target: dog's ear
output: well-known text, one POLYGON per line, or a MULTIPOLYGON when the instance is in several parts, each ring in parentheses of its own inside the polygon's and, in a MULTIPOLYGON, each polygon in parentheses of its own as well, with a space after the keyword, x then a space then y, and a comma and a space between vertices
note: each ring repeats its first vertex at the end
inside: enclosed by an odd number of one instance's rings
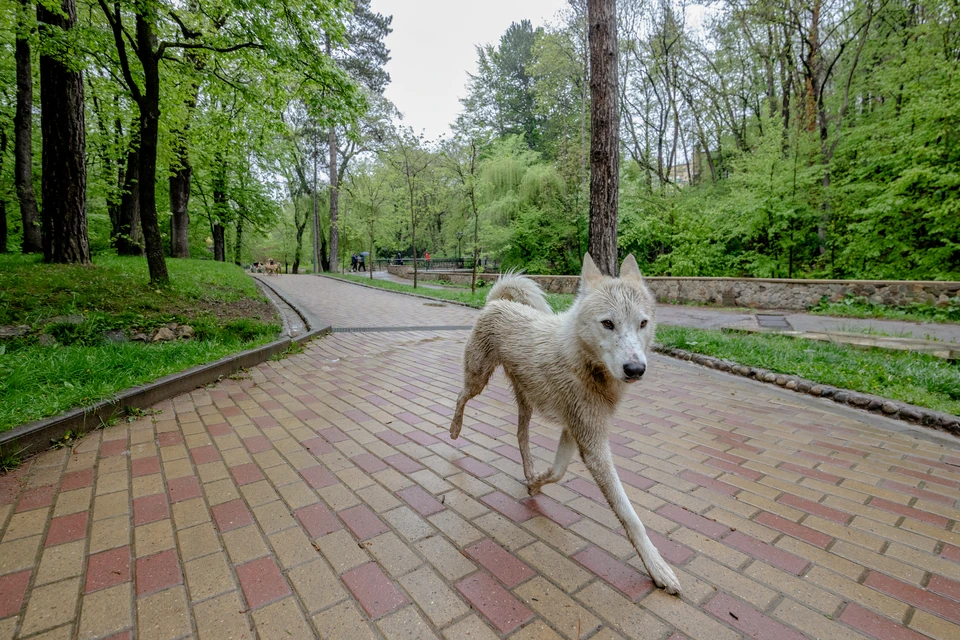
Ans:
POLYGON ((630 280, 638 282, 644 282, 636 260, 634 256, 630 253, 623 261, 620 268, 620 278, 626 280, 630 280))
POLYGON ((603 276, 588 253, 587 252, 584 256, 581 274, 581 285, 584 290, 592 288, 599 283, 603 276))

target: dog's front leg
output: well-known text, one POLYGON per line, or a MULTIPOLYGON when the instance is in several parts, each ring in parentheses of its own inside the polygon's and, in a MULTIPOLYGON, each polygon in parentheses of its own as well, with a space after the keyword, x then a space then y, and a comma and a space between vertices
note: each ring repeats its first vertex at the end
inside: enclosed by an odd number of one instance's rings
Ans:
POLYGON ((660 554, 647 535, 644 526, 636 513, 623 488, 616 471, 606 434, 600 437, 588 438, 578 438, 578 443, 583 460, 613 510, 624 527, 631 542, 638 552, 646 570, 657 586, 666 590, 668 594, 677 595, 681 592, 680 583, 673 571, 660 554))

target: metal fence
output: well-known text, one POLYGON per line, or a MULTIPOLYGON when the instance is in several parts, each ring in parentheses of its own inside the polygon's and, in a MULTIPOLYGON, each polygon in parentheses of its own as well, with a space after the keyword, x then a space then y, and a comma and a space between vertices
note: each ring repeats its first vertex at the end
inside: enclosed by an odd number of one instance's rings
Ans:
MULTIPOLYGON (((441 257, 428 260, 421 258, 416 259, 418 270, 453 270, 457 269, 472 270, 474 266, 472 257, 441 257)), ((375 261, 378 270, 383 270, 389 265, 398 265, 413 266, 414 258, 394 258, 392 259, 379 259, 375 261)), ((478 271, 494 270, 499 270, 499 261, 484 259, 479 259, 478 264, 478 271)))

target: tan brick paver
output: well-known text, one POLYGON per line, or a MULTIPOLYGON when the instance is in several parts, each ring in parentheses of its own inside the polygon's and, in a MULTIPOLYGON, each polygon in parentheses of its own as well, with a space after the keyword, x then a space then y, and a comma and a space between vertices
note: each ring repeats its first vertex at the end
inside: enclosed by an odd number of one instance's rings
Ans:
MULTIPOLYGON (((825 638, 960 638, 960 443, 916 437, 898 424, 657 356, 644 383, 631 387, 611 432, 612 449, 626 489, 661 552, 678 571, 686 592, 679 600, 656 590, 581 461, 574 462, 562 484, 548 486, 535 502, 526 497, 515 439, 516 410, 509 385, 500 373, 468 407, 462 438, 451 442, 444 432, 460 385, 465 330, 336 333, 307 345, 305 352, 158 404, 159 413, 90 434, 73 449, 45 452, 0 479, 0 637, 128 637, 268 638, 571 638, 825 638)), ((282 277, 271 281, 337 327, 469 326, 475 311, 311 277, 282 277)), ((559 430, 535 417, 532 449, 541 470, 551 462, 559 430)))

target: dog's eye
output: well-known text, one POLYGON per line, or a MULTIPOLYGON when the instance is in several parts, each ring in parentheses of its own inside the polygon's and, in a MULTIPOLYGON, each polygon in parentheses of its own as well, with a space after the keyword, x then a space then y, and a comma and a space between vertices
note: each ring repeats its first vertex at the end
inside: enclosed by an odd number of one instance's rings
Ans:
POLYGON ((605 328, 609 330, 614 330, 615 326, 613 322, 609 320, 604 320, 603 319, 602 324, 605 328))
POLYGON ((648 324, 648 320, 644 319, 640 324, 640 328, 645 328, 647 325, 648 324))

